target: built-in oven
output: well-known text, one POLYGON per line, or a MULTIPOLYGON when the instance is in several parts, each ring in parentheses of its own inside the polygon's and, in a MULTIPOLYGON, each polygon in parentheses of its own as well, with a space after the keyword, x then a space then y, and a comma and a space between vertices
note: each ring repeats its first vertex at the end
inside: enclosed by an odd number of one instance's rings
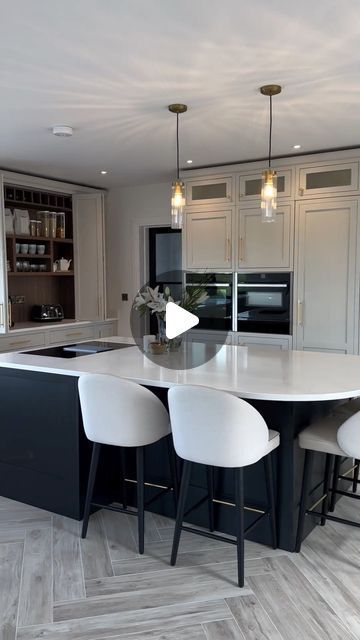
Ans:
POLYGON ((199 318, 199 323, 195 329, 231 331, 233 318, 233 273, 185 273, 185 279, 186 290, 190 293, 194 288, 201 287, 207 294, 207 299, 195 308, 194 312, 199 318))
POLYGON ((291 331, 291 273, 253 273, 243 274, 237 274, 237 331, 246 332, 277 334, 284 334, 289 335, 291 331))

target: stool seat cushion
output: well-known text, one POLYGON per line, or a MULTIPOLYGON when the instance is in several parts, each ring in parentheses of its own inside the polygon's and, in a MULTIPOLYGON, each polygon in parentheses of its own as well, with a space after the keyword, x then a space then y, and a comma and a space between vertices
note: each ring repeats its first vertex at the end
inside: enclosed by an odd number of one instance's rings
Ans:
POLYGON ((275 449, 280 445, 280 437, 279 432, 278 432, 274 430, 269 430, 269 436, 268 449, 267 453, 269 453, 275 449))
POLYGON ((340 456, 346 456, 346 454, 340 447, 337 441, 337 433, 339 428, 346 418, 344 415, 336 415, 334 414, 320 419, 310 425, 301 432, 298 437, 299 446, 304 449, 308 449, 340 456))
POLYGON ((348 457, 352 457, 356 459, 360 459, 360 412, 358 412, 349 417, 341 426, 337 434, 338 443, 348 457))

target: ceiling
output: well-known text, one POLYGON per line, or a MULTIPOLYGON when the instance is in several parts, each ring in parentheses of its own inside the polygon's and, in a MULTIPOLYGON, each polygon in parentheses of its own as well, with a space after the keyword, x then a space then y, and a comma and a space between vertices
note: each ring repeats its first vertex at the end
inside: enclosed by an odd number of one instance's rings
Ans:
POLYGON ((173 175, 175 162, 175 116, 166 110, 170 102, 185 102, 190 106, 188 112, 180 117, 181 164, 191 158, 196 166, 260 158, 266 155, 268 128, 268 100, 258 92, 260 85, 274 82, 283 85, 283 93, 274 98, 273 154, 280 155, 294 153, 293 144, 302 144, 301 152, 360 144, 359 102, 360 98, 360 25, 358 0, 337 0, 292 2, 288 0, 134 0, 13 0, 3 4, 0 28, 0 166, 87 184, 108 187, 165 181, 173 175), (53 124, 67 124, 74 127, 73 138, 57 138, 50 133, 53 124), (106 176, 99 175, 102 168, 109 172, 106 176))

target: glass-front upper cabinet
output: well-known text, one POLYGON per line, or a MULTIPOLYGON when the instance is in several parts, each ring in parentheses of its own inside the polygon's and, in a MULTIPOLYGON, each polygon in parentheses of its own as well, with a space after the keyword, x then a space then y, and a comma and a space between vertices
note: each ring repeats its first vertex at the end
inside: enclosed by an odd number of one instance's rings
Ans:
POLYGON ((186 205, 207 205, 227 203, 233 202, 233 177, 216 177, 218 178, 200 179, 186 181, 186 205))
POLYGON ((330 164, 318 166, 302 167, 298 168, 298 196, 305 197, 323 196, 355 191, 359 189, 359 182, 358 173, 359 171, 358 162, 350 162, 352 163, 330 164))
MULTIPOLYGON (((238 201, 245 204, 245 206, 252 201, 260 201, 261 194, 262 172, 258 171, 259 172, 248 174, 240 175, 238 179, 238 201)), ((278 198, 291 198, 293 192, 292 179, 293 171, 289 169, 282 170, 275 167, 277 174, 277 188, 278 198)))

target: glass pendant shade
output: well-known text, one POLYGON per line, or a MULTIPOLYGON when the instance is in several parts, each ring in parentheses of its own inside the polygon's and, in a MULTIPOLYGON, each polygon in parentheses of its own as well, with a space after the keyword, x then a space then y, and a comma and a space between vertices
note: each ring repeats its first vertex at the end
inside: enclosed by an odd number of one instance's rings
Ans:
POLYGON ((171 229, 181 229, 183 224, 183 211, 185 204, 185 197, 184 184, 181 180, 177 180, 172 183, 171 210, 171 229))
POLYGON ((263 172, 262 176, 261 199, 261 204, 262 222, 274 222, 276 218, 277 200, 277 176, 276 171, 269 169, 263 172))

